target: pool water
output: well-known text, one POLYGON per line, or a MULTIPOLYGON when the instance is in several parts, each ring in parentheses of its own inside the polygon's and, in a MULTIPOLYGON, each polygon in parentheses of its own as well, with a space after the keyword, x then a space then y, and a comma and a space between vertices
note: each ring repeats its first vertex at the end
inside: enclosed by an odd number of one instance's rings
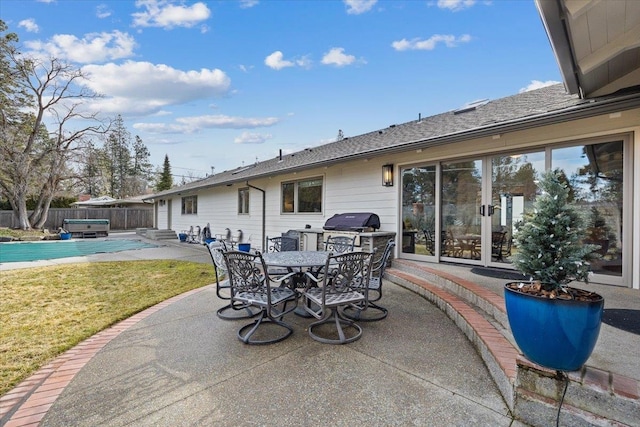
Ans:
POLYGON ((33 261, 82 256, 90 255, 100 253, 107 253, 138 249, 158 247, 157 246, 136 240, 118 239, 112 240, 77 240, 30 242, 22 242, 0 243, 0 263, 33 261))

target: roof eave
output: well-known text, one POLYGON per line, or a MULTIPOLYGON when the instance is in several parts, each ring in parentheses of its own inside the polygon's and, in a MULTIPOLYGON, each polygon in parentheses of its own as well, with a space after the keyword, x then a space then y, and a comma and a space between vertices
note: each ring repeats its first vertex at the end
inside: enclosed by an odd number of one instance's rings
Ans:
POLYGON ((568 93, 582 96, 580 84, 574 59, 574 52, 569 38, 564 16, 566 16, 558 1, 554 0, 535 0, 536 5, 557 62, 563 78, 565 88, 568 93))

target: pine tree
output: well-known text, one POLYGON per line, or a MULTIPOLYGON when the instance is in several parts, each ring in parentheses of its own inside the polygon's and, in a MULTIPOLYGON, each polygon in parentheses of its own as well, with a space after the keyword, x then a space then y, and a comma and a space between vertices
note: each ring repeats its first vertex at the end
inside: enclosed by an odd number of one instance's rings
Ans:
POLYGON ((164 163, 162 172, 156 186, 156 191, 162 191, 170 189, 173 185, 170 162, 169 161, 168 155, 165 155, 164 163))
POLYGON ((589 261, 597 256, 593 251, 597 249, 597 245, 584 244, 585 233, 582 218, 577 210, 569 204, 569 188, 561 170, 551 170, 543 173, 540 183, 541 194, 536 197, 532 211, 525 214, 522 222, 517 223, 514 235, 518 250, 513 256, 513 264, 519 271, 546 286, 557 289, 573 280, 580 280, 588 282, 590 267, 589 261))

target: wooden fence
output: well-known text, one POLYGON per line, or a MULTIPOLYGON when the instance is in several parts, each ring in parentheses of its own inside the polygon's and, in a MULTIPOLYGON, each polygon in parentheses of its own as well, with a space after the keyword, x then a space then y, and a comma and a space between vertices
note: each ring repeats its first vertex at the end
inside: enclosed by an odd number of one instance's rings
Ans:
MULTIPOLYGON (((63 225, 63 219, 108 219, 110 222, 110 230, 134 230, 137 228, 153 228, 153 208, 54 208, 49 210, 48 219, 43 227, 52 231, 56 230, 63 225)), ((2 210, 0 213, 0 227, 17 228, 18 223, 14 216, 12 211, 2 210)))

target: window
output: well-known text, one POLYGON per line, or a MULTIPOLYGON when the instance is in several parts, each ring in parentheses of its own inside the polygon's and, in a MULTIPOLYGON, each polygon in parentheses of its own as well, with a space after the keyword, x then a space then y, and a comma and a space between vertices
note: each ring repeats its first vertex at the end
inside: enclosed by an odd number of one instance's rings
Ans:
POLYGON ((182 197, 182 214, 184 215, 193 214, 197 214, 197 196, 188 196, 186 197, 182 197))
POLYGON ((281 208, 283 213, 301 213, 322 212, 322 191, 323 179, 318 177, 309 179, 292 182, 287 182, 282 184, 282 204, 281 208))
POLYGON ((250 188, 246 187, 244 188, 240 188, 238 191, 238 214, 248 214, 249 212, 249 189, 250 188))

